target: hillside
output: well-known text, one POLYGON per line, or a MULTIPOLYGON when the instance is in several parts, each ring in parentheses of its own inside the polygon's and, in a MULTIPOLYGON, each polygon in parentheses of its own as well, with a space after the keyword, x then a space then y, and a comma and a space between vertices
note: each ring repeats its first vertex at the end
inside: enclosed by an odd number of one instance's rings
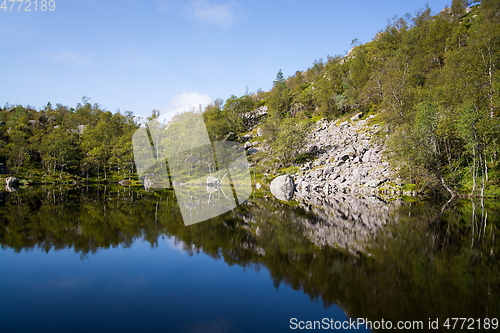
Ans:
POLYGON ((384 139, 386 156, 405 183, 415 184, 420 190, 432 194, 455 195, 460 194, 500 197, 498 154, 500 131, 499 115, 500 5, 497 1, 483 1, 469 8, 464 1, 453 1, 452 5, 434 16, 427 7, 413 17, 397 18, 367 44, 354 46, 345 57, 328 57, 327 61, 317 60, 307 71, 299 71, 286 79, 279 70, 272 90, 238 98, 232 96, 223 107, 219 100, 205 111, 207 124, 216 138, 251 129, 242 122, 235 121, 225 129, 220 127, 221 119, 239 119, 233 115, 245 113, 257 106, 265 105, 269 107, 269 114, 259 127, 261 134, 255 141, 265 141, 266 148, 251 157, 261 172, 281 173, 288 166, 302 166, 305 161, 314 160, 317 156, 303 152, 310 125, 323 118, 328 120, 341 119, 345 120, 360 112, 365 116, 380 114, 378 122, 387 129, 384 139))
MULTIPOLYGON (((450 6, 434 16, 429 8, 425 8, 412 17, 396 18, 371 41, 361 45, 355 40, 347 56, 328 56, 326 60, 316 60, 310 68, 287 77, 279 70, 271 90, 230 97, 226 100, 217 99, 202 111, 211 140, 248 140, 249 158, 258 175, 292 173, 318 158, 318 152, 307 148, 312 128, 319 121, 344 121, 359 113, 365 118, 377 114, 377 124, 385 129, 383 136, 384 159, 390 162, 392 170, 397 170, 401 183, 414 184, 422 193, 447 195, 500 196, 498 152, 500 142, 499 101, 500 83, 500 2, 490 0, 472 3, 454 0, 450 6)), ((85 99, 73 109, 59 104, 55 108, 49 103, 41 111, 19 105, 6 105, 0 113, 0 161, 8 167, 8 172, 30 180, 67 179, 75 181, 130 178, 134 171, 131 137, 140 124, 133 114, 113 114, 85 99)))

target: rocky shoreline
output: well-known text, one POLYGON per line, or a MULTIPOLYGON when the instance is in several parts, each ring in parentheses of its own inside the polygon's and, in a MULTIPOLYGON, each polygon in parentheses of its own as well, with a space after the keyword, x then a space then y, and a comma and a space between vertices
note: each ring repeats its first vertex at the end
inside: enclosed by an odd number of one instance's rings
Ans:
POLYGON ((382 130, 379 124, 370 124, 373 115, 364 120, 360 120, 362 114, 357 114, 344 122, 336 121, 329 122, 325 120, 318 121, 309 137, 307 149, 319 151, 315 162, 310 162, 301 167, 301 171, 293 176, 296 186, 296 196, 300 198, 307 198, 313 196, 326 196, 338 193, 346 193, 366 195, 399 196, 398 187, 400 180, 396 177, 396 172, 383 157, 384 147, 374 139, 375 135, 382 130))
POLYGON ((328 121, 324 119, 318 121, 309 134, 304 152, 314 153, 315 159, 300 166, 300 171, 294 174, 278 176, 271 183, 270 190, 275 197, 283 201, 295 200, 303 208, 314 213, 318 218, 314 221, 305 221, 303 224, 305 228, 304 235, 319 246, 330 246, 347 249, 351 252, 366 252, 366 241, 377 233, 380 228, 391 220, 393 213, 401 204, 402 195, 412 196, 418 194, 413 191, 402 191, 401 182, 397 175, 397 169, 393 169, 385 159, 383 141, 385 129, 377 123, 374 115, 361 120, 362 114, 357 114, 345 121, 328 121))
POLYGON ((271 184, 273 194, 278 197, 310 202, 314 198, 318 199, 347 194, 356 196, 375 196, 387 200, 396 199, 404 195, 410 196, 416 195, 416 191, 402 191, 401 182, 397 175, 397 169, 393 169, 384 158, 384 145, 374 137, 383 137, 383 127, 373 121, 374 114, 361 121, 362 114, 358 113, 346 121, 328 121, 324 119, 318 121, 308 136, 305 151, 314 153, 316 157, 314 161, 306 163, 300 167, 300 171, 289 176, 279 176, 271 184))

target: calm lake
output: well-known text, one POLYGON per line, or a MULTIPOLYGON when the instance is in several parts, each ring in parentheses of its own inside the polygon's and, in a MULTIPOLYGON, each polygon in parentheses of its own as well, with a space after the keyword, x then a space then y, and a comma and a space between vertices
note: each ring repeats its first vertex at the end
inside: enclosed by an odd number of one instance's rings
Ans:
MULTIPOLYGON (((500 247, 495 239, 500 227, 500 201, 465 200, 452 202, 386 202, 373 198, 338 198, 312 205, 284 204, 271 197, 255 197, 233 210, 208 221, 184 227, 174 193, 168 190, 148 192, 138 188, 102 185, 90 187, 33 187, 0 195, 0 332, 277 332, 300 331, 310 322, 319 321, 324 326, 351 320, 390 321, 394 328, 400 320, 405 325, 422 322, 422 331, 429 331, 429 322, 438 320, 439 326, 434 331, 458 331, 443 326, 447 318, 474 318, 475 331, 484 331, 484 319, 500 318, 500 247)), ((387 331, 360 325, 355 331, 387 331)))

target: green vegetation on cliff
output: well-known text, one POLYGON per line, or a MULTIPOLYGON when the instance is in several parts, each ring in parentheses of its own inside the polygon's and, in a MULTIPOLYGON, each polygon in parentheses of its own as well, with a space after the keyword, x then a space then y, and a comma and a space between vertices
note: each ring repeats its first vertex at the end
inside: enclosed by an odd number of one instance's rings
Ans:
MULTIPOLYGON (((308 125, 324 117, 332 119, 355 113, 379 113, 388 130, 386 143, 392 152, 390 157, 406 180, 433 191, 498 197, 500 193, 498 153, 500 142, 500 26, 500 2, 493 0, 473 1, 453 0, 451 6, 434 15, 425 7, 413 17, 395 18, 369 42, 362 45, 353 40, 353 47, 346 56, 328 56, 327 61, 316 60, 311 68, 286 78, 280 69, 270 91, 231 97, 225 101, 217 99, 203 110, 208 131, 214 140, 236 140, 254 127, 248 112, 262 106, 268 106, 268 115, 261 120, 260 130, 269 149, 252 156, 253 161, 270 166, 291 166, 305 160, 301 151, 308 125)), ((79 177, 107 177, 110 170, 128 175, 134 169, 130 138, 137 126, 132 114, 121 115, 103 111, 95 103, 92 107, 86 100, 73 109, 58 104, 54 110, 50 104, 40 112, 20 105, 14 108, 7 105, 0 114, 0 157, 14 173, 24 169, 42 171, 43 175, 62 175, 66 172, 79 177), (86 125, 84 132, 76 130, 79 125, 86 125)))
POLYGON ((388 144, 393 162, 399 166, 403 177, 419 186, 434 190, 445 189, 453 194, 458 192, 484 196, 498 196, 499 178, 498 152, 500 141, 499 109, 500 105, 500 2, 487 0, 468 5, 467 1, 454 0, 450 8, 446 8, 437 15, 432 15, 430 8, 424 8, 413 17, 396 18, 371 41, 363 45, 355 45, 345 57, 328 57, 327 61, 318 60, 306 71, 299 71, 285 80, 280 70, 270 92, 260 92, 251 96, 255 101, 269 106, 269 114, 262 126, 265 140, 269 143, 274 158, 269 159, 279 164, 292 165, 298 161, 301 145, 289 145, 302 135, 296 125, 303 124, 305 119, 336 118, 355 113, 382 113, 380 118, 388 127, 388 144))

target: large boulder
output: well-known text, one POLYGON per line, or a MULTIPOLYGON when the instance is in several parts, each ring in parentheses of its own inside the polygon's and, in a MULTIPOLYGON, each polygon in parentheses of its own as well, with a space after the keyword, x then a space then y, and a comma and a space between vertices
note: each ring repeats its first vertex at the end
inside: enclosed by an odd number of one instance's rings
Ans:
POLYGON ((288 175, 285 175, 276 177, 271 183, 270 186, 271 193, 278 199, 284 201, 288 201, 292 198, 294 190, 294 182, 292 177, 288 175))
POLYGON ((153 183, 148 177, 145 177, 143 181, 143 185, 145 189, 147 189, 152 188, 154 184, 153 183))
POLYGON ((119 181, 118 184, 124 186, 129 186, 131 185, 131 181, 129 180, 123 179, 119 181))
POLYGON ((313 179, 315 179, 319 178, 322 174, 323 171, 320 169, 316 169, 318 170, 315 170, 309 173, 313 179))
POLYGON ((363 113, 361 112, 356 114, 349 119, 352 121, 359 120, 363 115, 363 113))
POLYGON ((220 181, 215 177, 211 176, 208 176, 207 179, 207 186, 216 187, 220 185, 220 181))
POLYGON ((371 162, 372 158, 375 153, 373 148, 369 148, 364 154, 362 160, 365 163, 371 162))
POLYGON ((334 168, 332 165, 328 165, 324 170, 324 174, 327 175, 331 174, 333 172, 334 168))
POLYGON ((19 180, 15 177, 8 177, 4 180, 6 181, 6 185, 10 187, 17 187, 19 184, 19 180))
POLYGON ((247 154, 250 155, 256 154, 258 151, 258 149, 256 148, 250 148, 249 150, 248 148, 247 154))
POLYGON ((9 192, 15 192, 18 188, 19 184, 19 180, 15 177, 8 177, 5 179, 6 183, 6 190, 9 192))
POLYGON ((144 175, 143 174, 142 183, 143 185, 146 190, 157 188, 157 184, 158 185, 154 176, 154 174, 149 173, 144 175))

